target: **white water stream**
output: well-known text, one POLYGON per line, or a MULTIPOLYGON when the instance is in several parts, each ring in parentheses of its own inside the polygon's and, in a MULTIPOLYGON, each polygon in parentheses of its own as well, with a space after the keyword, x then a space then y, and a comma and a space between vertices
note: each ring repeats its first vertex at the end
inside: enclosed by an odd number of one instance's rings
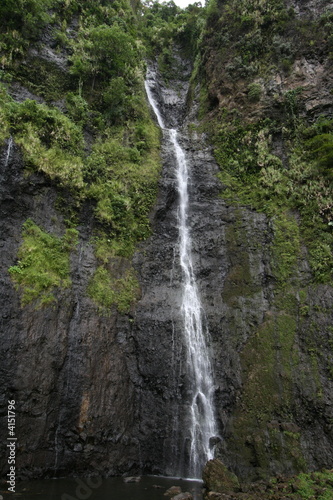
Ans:
POLYGON ((8 141, 8 144, 6 154, 5 163, 5 167, 9 166, 8 165, 11 153, 11 151, 13 144, 13 140, 11 135, 8 141))
MULTIPOLYGON (((176 169, 177 187, 179 195, 178 223, 179 235, 179 248, 180 264, 182 272, 182 297, 181 310, 183 322, 183 330, 186 352, 188 374, 191 382, 189 403, 190 413, 188 417, 190 428, 190 445, 187 451, 189 458, 189 464, 187 472, 188 477, 195 478, 201 478, 202 469, 206 461, 213 458, 213 451, 210 445, 210 439, 218 435, 213 402, 214 387, 211 364, 206 340, 209 332, 204 326, 203 310, 193 268, 192 255, 192 243, 188 220, 189 196, 188 192, 189 174, 188 166, 185 154, 178 141, 178 133, 176 129, 167 129, 149 86, 149 82, 145 81, 145 87, 149 101, 156 115, 159 125, 163 130, 164 135, 168 135, 174 151, 176 162, 176 169)), ((183 429, 184 439, 189 429, 183 429)))

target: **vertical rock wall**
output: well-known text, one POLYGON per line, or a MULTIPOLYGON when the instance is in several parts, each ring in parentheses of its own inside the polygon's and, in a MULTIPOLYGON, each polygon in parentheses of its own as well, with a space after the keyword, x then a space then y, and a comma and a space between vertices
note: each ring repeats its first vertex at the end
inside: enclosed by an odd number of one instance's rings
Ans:
MULTIPOLYGON (((130 374, 131 364, 135 366, 132 341, 124 342, 124 329, 128 330, 128 318, 120 318, 114 310, 104 317, 86 296, 86 285, 96 266, 96 261, 90 241, 92 230, 92 214, 89 206, 84 207, 78 228, 80 235, 78 247, 71 257, 72 288, 57 293, 56 302, 51 306, 37 309, 35 304, 21 307, 19 294, 14 288, 7 269, 16 262, 17 251, 21 241, 22 224, 29 217, 47 231, 60 236, 65 230, 61 215, 56 209, 57 188, 39 175, 23 176, 23 160, 18 149, 14 143, 7 167, 5 163, 7 148, 2 149, 0 200, 1 248, 1 382, 2 436, 6 436, 6 411, 8 398, 16 400, 17 472, 22 476, 62 475, 74 472, 116 474, 138 467, 138 439, 133 435, 137 414, 133 381, 130 374), (131 354, 133 362, 128 363, 127 358, 131 354)), ((4 474, 8 468, 5 440, 2 440, 1 469, 4 474)))
MULTIPOLYGON (((293 238, 297 232, 297 220, 292 213, 286 221, 278 222, 248 207, 227 204, 223 199, 223 188, 216 179, 217 166, 203 136, 194 131, 193 126, 188 128, 182 140, 192 172, 189 221, 192 233, 195 270, 211 336, 210 347, 215 371, 216 389, 216 405, 222 441, 217 445, 217 455, 246 481, 280 473, 291 474, 302 470, 330 467, 332 460, 332 327, 332 312, 329 306, 332 299, 332 287, 325 285, 312 285, 306 248, 302 247, 299 256, 290 276, 290 286, 284 288, 277 278, 276 267, 283 264, 283 254, 277 248, 277 224, 282 223, 283 239, 293 238)), ((143 296, 136 309, 134 331, 139 359, 139 370, 143 380, 141 412, 142 447, 148 469, 159 470, 156 464, 162 464, 162 470, 171 473, 178 470, 180 449, 174 437, 186 419, 186 407, 183 402, 186 391, 186 379, 179 316, 180 292, 180 275, 175 256, 177 249, 177 202, 174 185, 173 162, 166 142, 164 150, 164 171, 154 222, 154 234, 138 254, 136 263, 143 287, 143 296)), ((194 118, 196 104, 194 100, 186 125, 194 118)), ((163 91, 158 98, 163 100, 163 91)))
MULTIPOLYGON (((187 409, 183 403, 187 385, 180 328, 180 270, 177 264, 177 197, 174 174, 174 160, 166 142, 162 151, 164 165, 157 202, 152 218, 153 235, 138 248, 134 261, 141 285, 141 298, 129 315, 120 315, 114 310, 104 317, 86 296, 87 283, 97 264, 90 241, 93 227, 92 209, 88 204, 83 207, 78 228, 80 236, 77 252, 73 252, 71 266, 72 288, 58 293, 55 305, 37 310, 31 306, 21 307, 19 295, 14 289, 7 271, 15 262, 24 221, 30 217, 46 230, 61 236, 65 229, 62 216, 56 209, 57 187, 40 175, 23 176, 24 165, 18 148, 14 144, 7 162, 7 146, 1 152, 0 212, 1 264, 1 363, 0 370, 2 418, 1 424, 6 434, 6 400, 13 397, 17 401, 18 470, 21 475, 34 476, 80 473, 118 474, 127 472, 172 473, 181 467, 179 440, 187 409)), ((275 236, 274 221, 248 207, 231 206, 223 200, 223 189, 216 177, 218 169, 204 137, 192 127, 185 128, 182 141, 192 170, 190 224, 193 238, 195 270, 211 336, 210 347, 216 382, 216 406, 222 440, 217 447, 218 456, 243 478, 251 479, 281 472, 286 473, 331 466, 333 458, 333 423, 332 286, 311 284, 306 248, 302 248, 292 276, 293 286, 286 292, 280 288, 273 271, 275 236)), ((171 90, 164 89, 160 79, 156 91, 172 126, 184 117, 186 88, 182 81, 170 82, 171 90)), ((1 471, 7 472, 6 450, 2 440, 1 471)), ((196 116, 196 104, 194 100, 186 125, 196 116)), ((298 220, 292 215, 294 227, 298 220)))

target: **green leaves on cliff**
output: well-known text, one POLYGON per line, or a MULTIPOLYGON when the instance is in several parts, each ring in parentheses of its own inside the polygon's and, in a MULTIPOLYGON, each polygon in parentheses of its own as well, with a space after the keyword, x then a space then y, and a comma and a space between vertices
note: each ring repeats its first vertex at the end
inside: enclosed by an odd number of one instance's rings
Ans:
POLYGON ((333 120, 319 120, 316 124, 305 131, 305 135, 310 135, 309 139, 305 143, 305 147, 311 157, 316 163, 320 172, 325 176, 332 180, 333 180, 333 120))
POLYGON ((17 264, 9 268, 11 276, 17 287, 22 293, 22 305, 25 305, 35 300, 39 299, 39 306, 48 305, 52 303, 55 299, 54 292, 57 288, 67 288, 72 284, 69 276, 70 268, 70 263, 69 259, 70 253, 75 247, 77 243, 78 233, 75 229, 67 229, 65 233, 62 237, 58 237, 44 231, 29 219, 23 224, 23 242, 20 247, 18 253, 18 260, 17 264))
POLYGON ((217 87, 221 88, 225 79, 233 80, 250 79, 257 75, 270 77, 273 67, 283 75, 288 75, 297 56, 301 52, 307 58, 311 58, 315 53, 320 51, 320 59, 325 51, 327 56, 332 49, 332 15, 329 10, 321 18, 295 15, 295 11, 283 0, 227 0, 223 3, 210 0, 207 7, 207 15, 208 19, 204 42, 205 47, 204 62, 210 74, 209 81, 216 79, 217 87))
POLYGON ((21 146, 26 162, 28 170, 37 170, 43 172, 52 179, 56 179, 63 185, 73 188, 83 188, 82 170, 83 164, 82 156, 83 142, 82 130, 56 108, 52 108, 28 99, 22 103, 14 102, 3 89, 0 98, 0 119, 3 124, 3 140, 11 134, 14 138, 16 143, 21 146))
POLYGON ((116 279, 110 271, 101 265, 97 269, 88 286, 88 294, 101 309, 103 311, 110 309, 114 304, 121 313, 128 313, 133 302, 138 298, 139 290, 139 284, 133 269, 128 269, 121 278, 116 279))
POLYGON ((41 31, 51 19, 49 12, 50 7, 56 2, 53 0, 2 0, 0 4, 0 10, 1 26, 0 31, 1 35, 0 50, 0 60, 2 67, 10 63, 18 56, 22 56, 28 47, 30 42, 36 39, 41 31))
POLYGON ((149 233, 149 225, 148 214, 155 199, 159 169, 159 131, 152 121, 142 94, 137 95, 141 118, 133 122, 127 122, 127 127, 105 127, 103 137, 97 138, 89 155, 85 155, 81 118, 87 111, 84 100, 78 96, 70 95, 71 113, 78 119, 76 123, 57 109, 29 100, 19 103, 14 102, 2 87, 0 91, 0 120, 2 124, 2 139, 5 140, 10 134, 22 149, 26 162, 27 172, 38 171, 59 182, 63 187, 71 189, 78 200, 91 199, 96 201, 95 215, 98 221, 110 232, 110 236, 118 241, 116 245, 122 255, 130 255, 134 248, 136 242, 146 237, 149 233))
POLYGON ((81 79, 86 78, 93 78, 100 74, 107 77, 126 75, 131 67, 132 69, 138 62, 138 53, 134 39, 131 35, 127 33, 117 24, 110 26, 104 24, 96 27, 86 29, 81 31, 77 42, 73 45, 74 53, 69 60, 72 62, 71 70, 72 74, 78 75, 81 79))
POLYGON ((333 493, 333 470, 325 470, 320 472, 312 472, 307 474, 305 473, 299 475, 293 483, 293 491, 295 492, 292 496, 292 498, 301 498, 304 500, 310 500, 316 498, 316 500, 331 500, 333 493))
MULTIPOLYGON (((227 0, 223 3, 210 0, 207 9, 207 24, 203 41, 206 50, 202 53, 202 80, 209 82, 202 94, 202 109, 214 116, 214 120, 209 119, 205 129, 211 129, 211 137, 215 147, 215 155, 221 167, 220 177, 225 187, 223 196, 248 205, 280 220, 289 213, 299 214, 300 242, 306 244, 314 282, 331 282, 333 275, 333 198, 332 194, 333 166, 333 127, 329 120, 323 116, 314 121, 314 116, 318 116, 319 104, 309 110, 308 102, 315 102, 316 91, 311 95, 311 86, 299 80, 300 74, 304 75, 304 81, 310 81, 308 69, 300 69, 300 61, 315 61, 329 70, 329 60, 332 49, 332 11, 323 9, 321 15, 311 10, 298 14, 282 0, 227 0)), ((323 82, 324 93, 329 92, 329 87, 323 82)), ((328 113, 325 100, 322 108, 324 113, 328 113)))
MULTIPOLYGON (((223 193, 224 198, 247 204, 272 216, 283 217, 289 211, 299 211, 301 217, 299 226, 301 239, 307 246, 309 251, 309 258, 315 282, 329 282, 333 276, 333 256, 332 209, 333 205, 331 156, 332 146, 331 122, 320 120, 310 127, 305 127, 297 117, 290 122, 290 129, 282 132, 278 123, 266 119, 254 123, 244 124, 238 119, 232 119, 224 111, 220 116, 220 123, 216 122, 213 134, 213 139, 215 146, 215 156, 221 167, 220 178, 225 187, 223 193), (279 133, 283 133, 289 149, 289 158, 288 167, 284 166, 280 158, 272 153, 272 135, 279 133)), ((285 281, 283 268, 278 272, 279 278, 285 281)), ((283 252, 286 256, 289 250, 285 248, 283 252)), ((290 234, 287 241, 293 241, 290 234)))
POLYGON ((155 59, 158 55, 159 68, 165 78, 173 78, 178 77, 177 72, 177 61, 173 55, 173 48, 175 44, 181 47, 187 57, 193 58, 198 51, 202 35, 204 24, 204 15, 205 11, 199 2, 194 3, 183 10, 175 4, 172 0, 167 2, 160 2, 153 0, 143 1, 142 10, 142 15, 139 21, 141 35, 145 43, 148 56, 155 59))
POLYGON ((135 244, 148 236, 150 230, 148 215, 156 197, 158 176, 160 167, 158 152, 159 144, 159 132, 154 124, 142 121, 129 125, 125 135, 122 128, 115 128, 108 130, 105 138, 96 142, 90 155, 86 160, 84 174, 88 183, 85 190, 86 196, 96 200, 95 216, 105 228, 107 228, 119 255, 128 256, 133 252, 135 244))

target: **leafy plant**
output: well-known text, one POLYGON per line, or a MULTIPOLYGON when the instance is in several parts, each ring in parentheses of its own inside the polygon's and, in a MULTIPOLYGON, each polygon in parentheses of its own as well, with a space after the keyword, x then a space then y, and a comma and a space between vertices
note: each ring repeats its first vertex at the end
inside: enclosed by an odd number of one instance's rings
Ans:
POLYGON ((248 97, 251 102, 258 102, 260 99, 262 92, 262 88, 260 84, 256 83, 253 83, 248 85, 248 97))
POLYGON ((50 108, 31 100, 27 100, 20 104, 9 103, 7 114, 11 129, 16 141, 21 147, 30 168, 34 168, 43 172, 53 179, 59 179, 62 184, 74 187, 83 187, 82 171, 83 163, 79 154, 83 144, 82 133, 79 127, 68 118, 55 108, 50 108))
POLYGON ((122 278, 116 279, 112 275, 105 267, 99 266, 91 280, 88 287, 88 294, 97 305, 103 310, 109 310, 114 304, 120 312, 125 313, 129 312, 131 306, 138 296, 139 290, 139 285, 133 269, 128 270, 122 278))
POLYGON ((13 281, 22 293, 22 299, 21 301, 23 306, 33 301, 38 300, 38 306, 48 305, 55 301, 54 291, 58 288, 68 288, 71 284, 70 275, 69 258, 70 252, 76 247, 78 236, 78 232, 74 229, 67 229, 63 237, 59 238, 44 231, 39 227, 29 218, 23 225, 23 242, 20 247, 18 253, 18 260, 17 264, 9 268, 9 272, 13 281))
POLYGON ((306 142, 306 145, 311 153, 312 157, 316 159, 318 165, 322 173, 326 175, 331 179, 333 179, 333 133, 326 133, 324 134, 319 134, 314 137, 306 142))
POLYGON ((70 59, 72 65, 70 70, 72 74, 77 76, 83 81, 87 79, 93 80, 93 86, 97 76, 111 77, 128 75, 130 68, 134 67, 138 61, 138 53, 134 39, 131 35, 127 33, 117 24, 110 26, 103 24, 85 29, 81 32, 78 41, 73 42, 73 48, 74 52, 70 59))
POLYGON ((2 0, 0 7, 0 17, 2 21, 0 30, 2 37, 0 45, 0 56, 2 66, 8 65, 18 56, 22 56, 29 45, 29 42, 35 40, 40 32, 51 19, 49 12, 50 7, 54 4, 54 0, 2 0))
POLYGON ((300 497, 305 500, 310 500, 314 498, 317 500, 329 500, 332 496, 332 487, 333 475, 332 471, 327 471, 308 473, 309 474, 304 473, 300 474, 293 483, 293 488, 295 492, 292 497, 298 498, 300 497))
MULTIPOLYGON (((289 121, 288 137, 289 141, 289 156, 288 169, 283 166, 281 159, 271 153, 271 137, 279 125, 268 120, 246 125, 237 119, 231 120, 227 112, 222 112, 215 124, 212 135, 215 146, 215 155, 221 167, 220 178, 224 186, 223 197, 235 202, 249 205, 274 217, 283 218, 286 210, 293 212, 297 211, 301 214, 298 240, 306 244, 309 251, 309 260, 315 282, 328 282, 332 281, 333 257, 333 235, 331 230, 333 199, 331 186, 330 145, 332 122, 320 118, 310 127, 305 127, 299 118, 289 121)), ((289 105, 295 109, 300 91, 289 94, 289 105)), ((292 241, 298 233, 295 226, 295 233, 288 236, 288 241, 292 241)), ((293 258, 293 246, 289 251, 285 250, 285 254, 293 258)), ((281 268, 280 278, 284 280, 281 268)), ((278 261, 283 262, 282 256, 278 261)))

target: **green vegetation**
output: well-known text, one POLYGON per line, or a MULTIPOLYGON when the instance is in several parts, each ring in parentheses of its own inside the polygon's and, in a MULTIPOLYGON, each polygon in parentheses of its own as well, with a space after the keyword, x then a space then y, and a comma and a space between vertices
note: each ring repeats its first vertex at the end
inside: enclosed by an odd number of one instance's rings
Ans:
MULTIPOLYGON (((160 166, 159 153, 160 134, 151 117, 144 93, 143 76, 145 67, 143 62, 144 46, 139 40, 138 26, 141 14, 137 17, 138 6, 125 0, 118 0, 107 5, 101 0, 93 1, 31 0, 15 2, 5 0, 0 7, 0 13, 5 20, 0 29, 3 39, 0 49, 3 70, 0 74, 0 140, 3 144, 10 136, 21 149, 25 159, 25 173, 40 172, 59 184, 63 190, 57 201, 57 209, 63 213, 68 224, 72 228, 84 202, 91 200, 96 228, 96 255, 101 265, 87 291, 97 303, 105 305, 115 303, 122 312, 128 309, 128 296, 134 297, 134 278, 130 272, 116 278, 110 261, 119 257, 131 259, 136 244, 150 234, 149 213, 155 200, 160 166), (17 81, 36 95, 44 99, 47 103, 40 104, 30 98, 20 103, 10 97, 11 81, 17 81), (52 41, 54 56, 45 58, 40 37, 47 25, 47 35, 52 41), (110 294, 116 294, 118 299, 105 299, 106 271, 109 277, 110 294), (72 24, 74 18, 78 21, 74 37, 72 24), (98 293, 98 279, 104 292, 98 293), (35 53, 27 52, 33 46, 35 53)), ((34 292, 27 292, 30 286, 28 278, 17 281, 14 270, 10 274, 23 289, 23 303, 38 297, 47 302, 41 287, 32 287, 34 292)), ((24 262, 24 256, 27 246, 23 245, 20 250, 20 262, 24 262)), ((22 271, 21 266, 14 266, 17 272, 22 271)))
POLYGON ((328 56, 332 48, 331 34, 333 16, 329 11, 318 20, 296 16, 292 7, 288 8, 284 0, 229 0, 220 4, 214 0, 209 0, 207 8, 207 25, 204 37, 205 50, 203 62, 212 65, 216 74, 231 79, 242 79, 250 80, 256 75, 264 76, 270 74, 273 67, 285 74, 289 74, 296 56, 301 50, 304 56, 310 57, 316 53, 325 51, 328 56))
POLYGON ((333 490, 332 486, 333 480, 333 471, 324 471, 320 472, 314 472, 307 474, 304 473, 299 475, 293 483, 295 492, 293 493, 292 498, 299 498, 307 500, 311 500, 315 498, 317 500, 329 500, 332 498, 333 490))
MULTIPOLYGON (((258 483, 255 482, 249 485, 248 483, 241 484, 241 490, 244 485, 247 493, 233 493, 233 497, 236 499, 246 498, 248 500, 282 500, 286 499, 291 500, 331 500, 333 493, 333 483, 332 485, 333 474, 333 470, 324 470, 319 472, 312 472, 307 474, 303 473, 290 478, 281 476, 275 477, 268 480, 263 480, 258 483)), ((274 435, 274 431, 270 433, 274 435)), ((291 433, 283 433, 286 435, 291 433)))
POLYGON ((159 167, 158 149, 159 145, 159 134, 157 128, 147 120, 128 126, 125 138, 123 128, 106 130, 106 137, 96 142, 91 153, 87 159, 84 172, 85 179, 89 182, 86 192, 87 196, 96 200, 95 214, 97 219, 108 231, 109 237, 113 237, 113 247, 118 249, 116 254, 130 257, 134 249, 136 242, 146 238, 150 233, 150 229, 148 215, 156 196, 159 167))
POLYGON ((300 246, 299 227, 294 217, 286 215, 282 213, 278 218, 273 218, 274 232, 274 241, 272 247, 272 261, 273 271, 277 279, 280 286, 283 287, 290 283, 290 279, 295 275, 297 267, 297 262, 300 255, 300 246))
MULTIPOLYGON (((245 124, 238 118, 230 118, 230 114, 224 111, 210 126, 215 147, 215 156, 221 167, 220 178, 224 186, 223 197, 237 203, 248 205, 279 219, 297 211, 301 214, 299 225, 300 237, 309 249, 309 258, 315 282, 327 282, 332 279, 333 265, 333 240, 331 208, 333 204, 330 166, 330 142, 332 138, 331 132, 320 134, 324 122, 326 128, 332 130, 332 123, 320 119, 313 125, 307 128, 297 116, 297 123, 294 129, 295 120, 291 119, 289 132, 283 124, 265 119, 255 123, 245 124), (272 135, 283 134, 289 150, 289 168, 283 166, 280 158, 272 153, 272 135), (324 151, 321 155, 319 143, 324 151)), ((289 253, 285 230, 281 242, 285 242, 284 254, 289 253)), ((294 223, 295 235, 291 239, 298 238, 298 225, 294 223)))
POLYGON ((255 102, 259 101, 262 93, 262 88, 260 84, 256 83, 250 83, 248 87, 248 97, 251 102, 255 102))
MULTIPOLYGON (((296 471, 305 471, 307 466, 302 447, 302 430, 295 424, 300 422, 298 409, 295 404, 295 390, 305 391, 316 408, 326 394, 323 384, 324 373, 332 373, 331 362, 326 360, 327 338, 323 340, 325 327, 311 301, 323 284, 332 284, 333 264, 332 172, 333 130, 325 101, 311 109, 311 89, 300 61, 315 61, 325 66, 332 55, 332 13, 320 16, 298 15, 281 0, 228 0, 221 2, 210 0, 207 7, 207 22, 203 35, 203 44, 193 86, 200 84, 200 130, 207 133, 214 148, 214 155, 220 167, 219 177, 222 184, 221 196, 230 204, 267 214, 270 263, 267 279, 274 282, 274 298, 270 299, 270 307, 260 325, 252 325, 247 341, 241 345, 242 395, 233 412, 227 440, 230 453, 244 458, 244 463, 255 464, 257 477, 266 477, 274 462, 287 463, 296 471), (310 265, 310 270, 304 265, 305 259, 310 265)), ((251 267, 245 243, 238 238, 237 220, 225 231, 229 254, 234 256, 230 270, 225 279, 223 299, 233 309, 228 323, 232 339, 239 343, 239 331, 243 329, 244 308, 255 309, 255 251, 251 251, 251 267)), ((311 484, 311 476, 304 476, 298 485, 287 484, 280 498, 331 498, 332 486, 311 484)), ((330 87, 323 82, 323 92, 330 92, 330 87)), ((247 244, 255 249, 250 237, 247 244)))
POLYGON ((70 275, 70 263, 69 259, 70 253, 75 247, 77 243, 78 233, 75 229, 67 229, 64 235, 60 238, 46 232, 36 225, 32 220, 28 219, 23 226, 23 242, 18 251, 18 263, 8 269, 13 280, 22 293, 22 306, 38 299, 38 307, 48 305, 55 301, 54 291, 58 288, 68 288, 71 284, 70 275))
POLYGON ((88 287, 88 295, 100 306, 101 312, 108 311, 114 304, 117 308, 121 313, 128 313, 132 305, 139 295, 139 285, 133 269, 127 270, 122 278, 117 279, 112 276, 105 267, 99 266, 91 280, 88 287))
POLYGON ((178 67, 179 63, 174 56, 174 46, 179 47, 184 55, 193 60, 198 52, 202 38, 202 34, 204 26, 205 9, 202 8, 200 2, 193 3, 184 9, 179 8, 172 0, 167 2, 159 2, 155 0, 149 0, 142 3, 142 17, 140 23, 140 32, 146 47, 148 57, 155 58, 157 55, 159 69, 163 75, 165 79, 181 77, 178 71, 178 67))
POLYGON ((40 33, 51 20, 49 9, 58 2, 51 0, 3 0, 0 5, 1 31, 2 39, 0 45, 0 57, 2 67, 10 63, 16 58, 23 55, 28 47, 31 41, 35 41, 40 33))
MULTIPOLYGON (((332 50, 330 34, 333 21, 332 13, 327 12, 318 18, 296 16, 292 8, 288 9, 283 0, 265 1, 244 1, 229 0, 221 4, 211 0, 207 8, 207 21, 203 41, 206 50, 201 52, 201 71, 197 74, 203 88, 201 95, 201 110, 202 126, 209 134, 215 148, 215 156, 221 168, 220 178, 224 186, 223 197, 235 203, 248 205, 280 220, 301 215, 294 227, 298 250, 303 243, 307 246, 314 282, 324 283, 331 282, 333 269, 332 194, 333 122, 323 115, 308 121, 305 106, 304 88, 293 85, 284 93, 277 84, 272 95, 266 95, 274 74, 288 76, 296 57, 328 57, 332 50), (233 95, 238 97, 235 101, 228 99, 233 84, 233 95), (206 113, 210 111, 210 119, 205 122, 206 113), (218 106, 219 99, 225 102, 218 106)), ((280 252, 286 256, 289 251, 285 236, 279 237, 276 233, 275 242, 280 239, 285 248, 280 252)))

